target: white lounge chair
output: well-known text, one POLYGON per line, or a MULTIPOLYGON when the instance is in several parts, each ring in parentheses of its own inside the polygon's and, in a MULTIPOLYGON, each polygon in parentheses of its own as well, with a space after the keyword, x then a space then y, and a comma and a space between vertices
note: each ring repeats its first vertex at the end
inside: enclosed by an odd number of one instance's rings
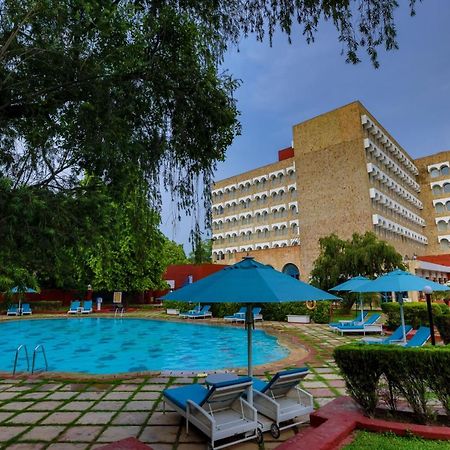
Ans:
POLYGON ((81 310, 81 314, 89 314, 93 312, 92 306, 92 302, 91 300, 87 300, 83 302, 83 306, 81 310))
POLYGON ((258 428, 257 414, 256 409, 243 399, 242 394, 252 385, 252 379, 248 377, 242 377, 235 380, 213 384, 210 389, 198 384, 194 384, 163 390, 164 411, 166 403, 186 419, 186 431, 189 432, 189 422, 207 435, 212 449, 220 449, 237 443, 260 438, 261 434, 258 428), (218 445, 217 442, 234 436, 236 439, 218 445))
MULTIPOLYGON (((298 417, 308 415, 314 410, 313 403, 313 396, 304 390, 298 387, 299 382, 309 373, 307 368, 299 368, 278 372, 268 383, 258 379, 254 379, 253 399, 253 403, 258 412, 272 420, 273 422, 270 426, 270 432, 274 438, 279 438, 280 431, 304 422, 292 420, 298 417)), ((259 422, 265 423, 260 417, 259 422)))
POLYGON ((347 333, 363 333, 365 337, 365 333, 382 333, 383 329, 382 324, 375 323, 381 318, 381 314, 374 314, 366 319, 362 324, 358 325, 351 325, 343 324, 339 327, 335 327, 334 330, 340 333, 343 335, 347 333))
POLYGON ((67 314, 76 314, 79 312, 80 308, 80 301, 76 300, 72 301, 69 309, 67 312, 67 314))

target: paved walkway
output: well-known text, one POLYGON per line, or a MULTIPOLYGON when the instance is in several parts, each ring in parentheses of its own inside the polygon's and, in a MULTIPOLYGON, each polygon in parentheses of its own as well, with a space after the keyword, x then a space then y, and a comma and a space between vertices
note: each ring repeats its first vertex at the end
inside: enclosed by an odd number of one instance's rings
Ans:
MULTIPOLYGON (((161 391, 167 387, 201 381, 193 377, 163 377, 145 378, 108 382, 73 382, 38 379, 14 379, 0 380, 0 448, 14 450, 37 450, 43 449, 60 450, 95 449, 107 443, 133 436, 157 450, 198 450, 206 448, 204 437, 192 429, 187 436, 180 416, 174 412, 162 413, 161 391)), ((334 347, 353 339, 335 335, 322 325, 303 325, 296 327, 283 323, 271 324, 283 332, 291 334, 312 350, 306 362, 311 372, 302 384, 313 396, 316 407, 322 406, 336 397, 345 393, 344 383, 338 373, 331 355, 334 347)), ((264 449, 274 449, 281 442, 293 436, 295 430, 291 429, 283 432, 280 438, 276 441, 266 432, 264 449)), ((257 444, 248 443, 233 447, 237 450, 257 449, 257 444)))

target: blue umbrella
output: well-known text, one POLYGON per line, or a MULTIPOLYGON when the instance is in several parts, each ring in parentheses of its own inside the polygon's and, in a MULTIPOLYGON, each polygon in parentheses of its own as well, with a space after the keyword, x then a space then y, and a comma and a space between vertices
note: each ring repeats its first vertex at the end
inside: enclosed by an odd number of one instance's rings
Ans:
MULTIPOLYGON (((350 292, 355 290, 355 289, 371 280, 362 276, 356 276, 328 290, 339 292, 339 291, 344 292, 350 292)), ((361 317, 361 323, 364 319, 363 310, 363 300, 361 295, 359 294, 360 305, 361 317)))
POLYGON ((435 291, 445 291, 450 290, 450 288, 445 285, 440 284, 398 269, 381 276, 374 280, 366 283, 355 288, 352 292, 395 292, 400 306, 401 323, 403 330, 403 341, 406 342, 405 324, 403 306, 403 298, 401 293, 407 291, 423 291, 425 286, 429 286, 435 291))
MULTIPOLYGON (((183 287, 162 297, 165 300, 186 301, 202 303, 246 303, 246 318, 248 349, 248 375, 253 376, 252 359, 252 333, 253 315, 251 305, 255 303, 272 303, 325 300, 339 300, 340 298, 295 279, 268 266, 255 261, 253 257, 244 257, 242 261, 221 270, 198 281, 183 287)), ((248 397, 249 402, 252 403, 252 391, 250 390, 248 397)))

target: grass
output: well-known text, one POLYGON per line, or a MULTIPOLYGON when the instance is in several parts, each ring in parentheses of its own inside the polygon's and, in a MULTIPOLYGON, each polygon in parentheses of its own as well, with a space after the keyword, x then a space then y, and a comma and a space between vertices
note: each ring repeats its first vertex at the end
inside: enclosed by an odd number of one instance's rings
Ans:
POLYGON ((354 440, 350 444, 345 446, 343 450, 416 450, 445 450, 450 449, 450 442, 446 441, 439 441, 427 440, 412 436, 399 437, 391 433, 382 434, 362 431, 358 431, 354 440))

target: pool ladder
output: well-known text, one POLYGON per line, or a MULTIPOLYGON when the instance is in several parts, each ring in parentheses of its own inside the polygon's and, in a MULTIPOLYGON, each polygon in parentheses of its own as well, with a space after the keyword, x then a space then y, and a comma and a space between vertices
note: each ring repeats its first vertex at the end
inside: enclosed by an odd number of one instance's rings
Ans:
MULTIPOLYGON (((31 373, 33 374, 35 370, 36 357, 38 350, 41 350, 44 358, 45 366, 45 371, 48 371, 48 363, 45 350, 43 344, 38 344, 34 349, 33 353, 31 373)), ((21 344, 16 350, 13 371, 13 375, 15 375, 17 367, 18 358, 21 350, 24 349, 26 358, 27 366, 27 371, 30 371, 30 365, 28 352, 25 344, 21 344)))

